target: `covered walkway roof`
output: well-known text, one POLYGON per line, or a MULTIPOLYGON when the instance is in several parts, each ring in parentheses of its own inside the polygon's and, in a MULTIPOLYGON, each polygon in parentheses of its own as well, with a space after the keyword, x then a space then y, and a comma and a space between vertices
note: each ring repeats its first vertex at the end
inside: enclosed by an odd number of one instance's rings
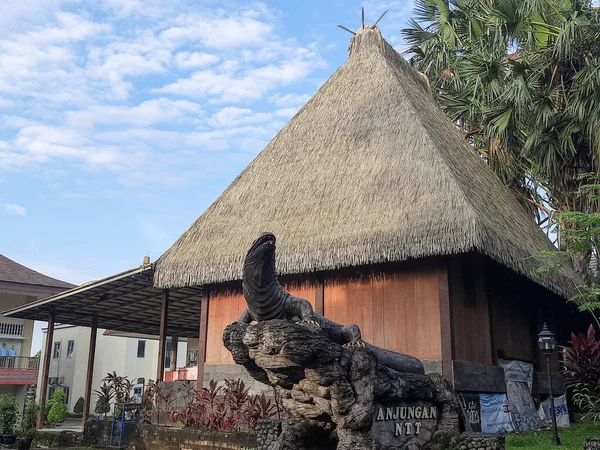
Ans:
MULTIPOLYGON (((147 264, 103 279, 82 285, 61 293, 3 312, 5 316, 10 317, 43 321, 48 321, 53 310, 56 323, 67 324, 91 327, 94 315, 97 319, 98 327, 126 332, 160 335, 160 327, 163 290, 154 288, 153 278, 154 268, 152 264, 147 264)), ((169 290, 168 317, 166 335, 182 337, 198 337, 199 331, 202 289, 198 287, 187 287, 169 290)))

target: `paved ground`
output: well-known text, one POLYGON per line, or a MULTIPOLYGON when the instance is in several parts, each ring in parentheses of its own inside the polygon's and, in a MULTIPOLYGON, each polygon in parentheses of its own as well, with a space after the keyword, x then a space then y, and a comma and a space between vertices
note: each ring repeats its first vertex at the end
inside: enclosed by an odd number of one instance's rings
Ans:
POLYGON ((83 432, 83 427, 81 419, 67 419, 62 423, 58 424, 54 427, 50 428, 44 428, 39 431, 47 432, 60 432, 64 431, 83 432))

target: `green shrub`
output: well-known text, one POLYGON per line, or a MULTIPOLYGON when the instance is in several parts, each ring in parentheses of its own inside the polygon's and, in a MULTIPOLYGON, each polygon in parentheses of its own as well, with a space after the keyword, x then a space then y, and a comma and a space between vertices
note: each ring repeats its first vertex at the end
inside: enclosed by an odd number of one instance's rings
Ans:
POLYGON ((38 416, 40 409, 40 405, 32 402, 27 405, 23 413, 22 419, 17 428, 17 435, 23 438, 33 438, 35 434, 36 430, 38 416))
POLYGON ((45 420, 50 420, 48 416, 50 411, 56 402, 57 403, 66 404, 67 396, 65 395, 67 394, 62 391, 58 391, 54 392, 51 399, 46 402, 45 409, 43 412, 45 416, 43 416, 45 420))
POLYGON ((22 420, 21 422, 23 426, 27 428, 31 428, 35 429, 37 426, 37 422, 38 416, 40 409, 40 405, 31 401, 26 407, 23 413, 22 420))
POLYGON ((74 406, 73 411, 74 413, 79 415, 83 414, 84 406, 84 398, 82 397, 80 397, 74 406))
POLYGON ((50 422, 55 423, 60 423, 64 421, 66 417, 67 413, 67 408, 65 404, 60 402, 55 402, 50 409, 47 418, 50 422))
POLYGON ((10 435, 14 432, 14 428, 16 423, 18 419, 18 409, 16 401, 14 397, 4 395, 0 397, 0 432, 5 435, 10 435))

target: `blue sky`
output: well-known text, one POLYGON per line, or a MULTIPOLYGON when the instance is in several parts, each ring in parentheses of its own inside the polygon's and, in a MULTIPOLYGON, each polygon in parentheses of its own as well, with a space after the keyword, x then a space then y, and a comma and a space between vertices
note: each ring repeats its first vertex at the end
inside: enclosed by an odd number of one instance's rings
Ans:
POLYGON ((351 0, 270 2, 126 0, 20 0, 0 3, 0 253, 42 273, 77 284, 97 279, 141 264, 144 254, 156 260, 188 227, 345 60, 350 35, 336 27, 339 23, 353 30, 360 26, 360 7, 365 6, 366 22, 371 23, 386 9, 390 10, 379 26, 387 40, 401 49, 400 32, 411 13, 412 0, 351 0))

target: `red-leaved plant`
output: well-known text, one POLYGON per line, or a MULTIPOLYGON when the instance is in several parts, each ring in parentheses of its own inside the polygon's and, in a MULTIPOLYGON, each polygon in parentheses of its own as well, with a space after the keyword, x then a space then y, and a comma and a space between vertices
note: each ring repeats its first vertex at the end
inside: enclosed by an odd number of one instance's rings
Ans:
POLYGON ((220 386, 212 379, 207 387, 197 391, 190 382, 184 382, 180 390, 183 395, 185 405, 183 409, 177 412, 173 411, 171 415, 171 422, 181 422, 185 427, 204 428, 222 431, 233 431, 250 430, 255 427, 257 420, 273 417, 277 410, 276 405, 263 394, 259 395, 250 395, 242 380, 225 380, 224 386, 220 386))
POLYGON ((567 385, 573 392, 573 401, 583 414, 582 420, 595 422, 600 421, 600 340, 596 340, 596 332, 593 325, 589 325, 587 334, 571 335, 571 347, 565 347, 562 373, 565 378, 567 385))

